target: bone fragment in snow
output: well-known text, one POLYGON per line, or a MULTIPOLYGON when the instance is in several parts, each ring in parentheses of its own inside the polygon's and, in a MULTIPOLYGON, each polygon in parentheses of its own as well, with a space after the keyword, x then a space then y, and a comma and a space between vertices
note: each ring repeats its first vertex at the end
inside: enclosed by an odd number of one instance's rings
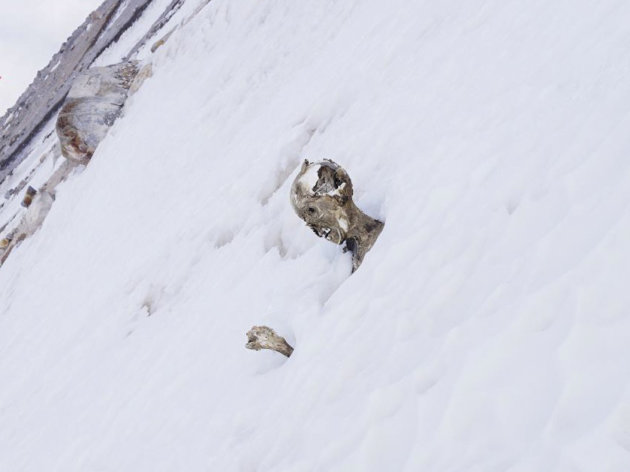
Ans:
POLYGON ((290 357, 294 349, 287 342, 284 338, 278 335, 270 328, 266 326, 253 326, 247 333, 248 341, 245 347, 254 350, 269 349, 280 353, 288 357, 290 357))

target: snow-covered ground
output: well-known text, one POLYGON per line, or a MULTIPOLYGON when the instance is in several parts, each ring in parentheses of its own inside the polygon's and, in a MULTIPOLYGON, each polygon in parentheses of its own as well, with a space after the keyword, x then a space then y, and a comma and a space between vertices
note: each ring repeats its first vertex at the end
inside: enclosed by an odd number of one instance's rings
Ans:
POLYGON ((13 252, 0 272, 0 471, 252 471, 627 472, 630 468, 630 225, 630 49, 630 3, 618 0, 580 1, 454 0, 442 2, 353 0, 316 2, 214 0, 153 55, 154 74, 132 98, 86 169, 58 187, 57 199, 42 229, 13 252), (310 232, 292 211, 287 193, 302 159, 333 158, 352 176, 358 207, 385 222, 384 231, 358 271, 350 277, 350 255, 310 232), (247 351, 245 333, 254 323, 271 325, 296 348, 289 360, 270 351, 247 351))

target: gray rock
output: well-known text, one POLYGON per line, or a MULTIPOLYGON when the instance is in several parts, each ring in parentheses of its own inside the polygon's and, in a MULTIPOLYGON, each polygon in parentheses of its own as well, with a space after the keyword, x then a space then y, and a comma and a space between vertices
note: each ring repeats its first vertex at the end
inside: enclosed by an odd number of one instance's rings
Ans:
POLYGON ((89 69, 78 76, 71 88, 57 118, 56 129, 60 141, 62 154, 67 158, 79 161, 85 161, 91 158, 97 146, 104 137, 119 115, 127 97, 128 91, 138 72, 138 63, 131 61, 104 67, 97 67, 89 69))

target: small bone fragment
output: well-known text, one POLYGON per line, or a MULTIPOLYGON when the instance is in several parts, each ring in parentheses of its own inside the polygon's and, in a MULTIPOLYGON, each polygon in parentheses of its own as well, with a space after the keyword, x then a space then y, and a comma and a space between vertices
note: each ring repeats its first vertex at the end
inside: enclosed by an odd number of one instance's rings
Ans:
POLYGON ((294 349, 288 344, 284 338, 278 335, 270 328, 266 326, 253 326, 247 333, 248 341, 245 348, 254 350, 269 349, 280 353, 288 357, 290 357, 294 349))

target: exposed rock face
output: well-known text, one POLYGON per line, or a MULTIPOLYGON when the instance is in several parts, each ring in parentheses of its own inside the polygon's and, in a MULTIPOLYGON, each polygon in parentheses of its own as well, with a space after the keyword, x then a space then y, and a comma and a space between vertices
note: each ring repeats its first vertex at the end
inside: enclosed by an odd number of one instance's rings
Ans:
POLYGON ((248 341, 245 347, 252 350, 270 349, 280 353, 288 357, 290 357, 294 349, 288 344, 284 338, 278 335, 270 328, 266 326, 255 326, 247 333, 248 341))
POLYGON ((360 266, 366 253, 370 250, 383 229, 383 223, 366 215, 352 201, 353 189, 351 179, 343 168, 331 160, 313 163, 305 160, 299 173, 293 183, 291 190, 291 203, 298 216, 305 221, 318 237, 322 237, 336 244, 346 244, 346 250, 351 250, 353 257, 353 272, 360 266))
POLYGON ((105 67, 98 67, 87 70, 77 77, 59 113, 56 126, 56 130, 60 141, 62 154, 67 158, 79 161, 86 161, 91 157, 100 142, 119 115, 126 99, 128 91, 138 72, 138 64, 134 62, 126 62, 105 67))

